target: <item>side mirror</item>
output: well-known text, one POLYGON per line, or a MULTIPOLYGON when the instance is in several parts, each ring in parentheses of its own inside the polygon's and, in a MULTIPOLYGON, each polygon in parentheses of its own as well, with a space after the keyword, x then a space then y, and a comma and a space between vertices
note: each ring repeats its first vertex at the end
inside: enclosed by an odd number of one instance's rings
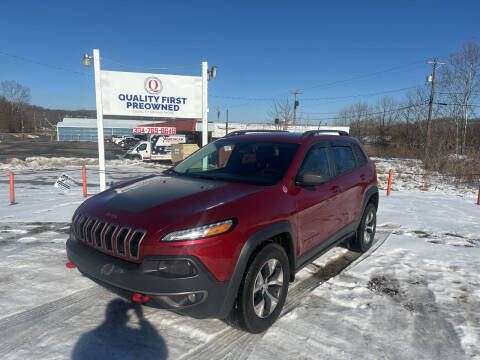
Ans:
POLYGON ((311 172, 307 172, 302 175, 301 175, 297 178, 296 183, 299 186, 317 186, 322 185, 326 183, 331 179, 328 175, 315 173, 311 172))

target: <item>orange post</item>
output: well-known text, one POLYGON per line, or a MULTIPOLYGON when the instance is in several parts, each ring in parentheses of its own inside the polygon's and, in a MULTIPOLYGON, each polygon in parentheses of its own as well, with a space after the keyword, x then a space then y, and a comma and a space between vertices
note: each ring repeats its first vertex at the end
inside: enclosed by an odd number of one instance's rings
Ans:
POLYGON ((392 169, 389 170, 389 175, 387 191, 387 196, 390 196, 391 188, 392 177, 393 173, 392 169))
POLYGON ((480 205, 480 186, 479 184, 479 188, 478 195, 477 204, 480 205))
POLYGON ((14 176, 13 172, 11 172, 9 173, 10 183, 10 203, 13 204, 15 203, 14 184, 14 176))
POLYGON ((84 165, 82 168, 83 185, 83 193, 84 197, 87 197, 87 191, 86 174, 86 168, 84 165))

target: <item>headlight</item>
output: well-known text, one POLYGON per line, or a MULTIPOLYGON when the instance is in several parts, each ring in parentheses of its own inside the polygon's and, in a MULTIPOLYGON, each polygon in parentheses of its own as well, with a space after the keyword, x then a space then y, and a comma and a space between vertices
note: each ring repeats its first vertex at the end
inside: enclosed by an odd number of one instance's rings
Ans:
POLYGON ((233 228, 234 223, 232 219, 198 227, 172 232, 163 237, 160 241, 178 241, 193 240, 205 238, 219 235, 225 233, 229 231, 233 228))

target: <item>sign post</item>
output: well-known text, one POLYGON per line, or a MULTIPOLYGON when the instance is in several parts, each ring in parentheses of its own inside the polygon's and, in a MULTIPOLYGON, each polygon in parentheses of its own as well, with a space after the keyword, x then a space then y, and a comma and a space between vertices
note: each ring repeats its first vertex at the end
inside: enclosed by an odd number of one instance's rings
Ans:
POLYGON ((208 84, 208 62, 202 62, 202 146, 207 145, 208 141, 208 84))
POLYGON ((98 49, 93 49, 94 67, 94 75, 95 81, 96 101, 97 125, 98 144, 99 166, 100 187, 100 191, 104 191, 106 189, 105 166, 104 140, 103 117, 102 92, 100 70, 100 54, 98 49))
MULTIPOLYGON (((197 118, 202 117, 202 147, 208 143, 208 89, 209 71, 207 62, 202 62, 202 76, 191 76, 128 72, 110 71, 101 70, 100 61, 100 51, 94 48, 93 53, 96 101, 100 191, 104 191, 106 187, 103 116, 107 115, 141 116, 171 118, 197 118)), ((90 66, 92 57, 85 53, 82 63, 86 66, 90 66)), ((213 79, 216 75, 216 67, 212 67, 211 73, 213 79)))

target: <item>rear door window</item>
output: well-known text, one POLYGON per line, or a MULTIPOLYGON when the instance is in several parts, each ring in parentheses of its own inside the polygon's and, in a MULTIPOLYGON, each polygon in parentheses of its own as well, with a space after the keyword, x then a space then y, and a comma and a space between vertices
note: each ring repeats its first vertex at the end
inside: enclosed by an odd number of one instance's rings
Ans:
POLYGON ((356 164, 353 152, 351 146, 345 145, 347 146, 333 146, 331 149, 334 163, 337 171, 337 175, 344 174, 355 169, 356 168, 356 164))
POLYGON ((364 153, 357 144, 352 144, 353 151, 355 155, 357 162, 358 166, 360 167, 366 164, 367 163, 367 159, 364 153))

